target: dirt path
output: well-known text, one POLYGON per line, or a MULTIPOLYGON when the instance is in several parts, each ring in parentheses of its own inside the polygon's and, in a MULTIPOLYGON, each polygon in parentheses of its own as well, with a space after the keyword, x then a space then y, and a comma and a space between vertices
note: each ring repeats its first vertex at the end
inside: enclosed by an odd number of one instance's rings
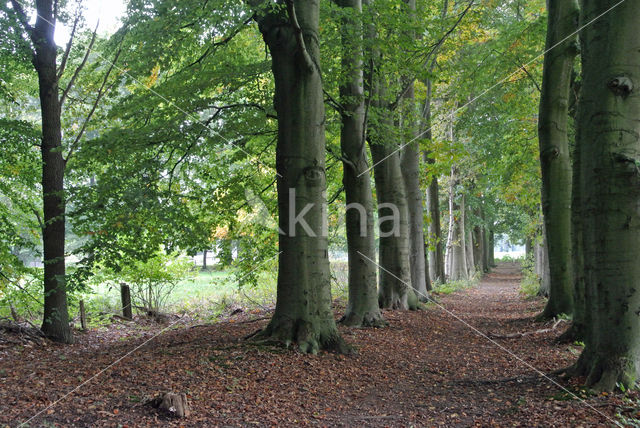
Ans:
MULTIPOLYGON (((490 333, 497 336, 551 327, 534 323, 531 318, 542 309, 542 300, 525 300, 518 294, 519 268, 513 264, 500 265, 476 287, 439 298, 442 308, 432 304, 426 311, 384 313, 392 325, 385 329, 341 329, 345 339, 357 347, 358 355, 351 357, 329 354, 306 356, 280 349, 249 346, 241 339, 266 322, 232 322, 166 331, 32 421, 30 426, 287 426, 461 426, 508 426, 545 427, 610 426, 619 396, 591 396, 584 402, 573 398, 550 380, 537 376, 536 369, 546 372, 571 364, 579 347, 553 343, 563 328, 542 334, 533 334, 513 339, 483 337, 490 333), (148 397, 169 390, 188 393, 192 406, 192 417, 181 421, 169 420, 142 403, 148 397)), ((143 342, 142 338, 96 347, 86 340, 70 347, 6 349, 0 352, 0 422, 14 426, 40 411, 143 342)), ((577 387, 561 382, 563 386, 579 393, 577 387)))

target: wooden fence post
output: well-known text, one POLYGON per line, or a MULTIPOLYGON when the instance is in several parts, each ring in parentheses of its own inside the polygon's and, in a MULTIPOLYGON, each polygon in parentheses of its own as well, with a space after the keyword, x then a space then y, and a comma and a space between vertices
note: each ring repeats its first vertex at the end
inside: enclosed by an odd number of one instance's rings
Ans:
POLYGON ((130 287, 125 283, 121 283, 121 297, 123 314, 124 318, 131 320, 133 319, 131 302, 130 287))
POLYGON ((79 304, 80 317, 81 327, 83 331, 87 331, 86 318, 86 314, 85 310, 84 301, 80 299, 79 304))

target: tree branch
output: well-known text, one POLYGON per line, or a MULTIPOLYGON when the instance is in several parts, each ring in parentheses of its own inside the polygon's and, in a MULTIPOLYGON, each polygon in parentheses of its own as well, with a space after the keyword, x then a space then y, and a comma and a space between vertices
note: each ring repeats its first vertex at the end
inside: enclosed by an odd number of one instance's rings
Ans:
POLYGON ((98 21, 95 28, 89 45, 86 51, 82 61, 80 65, 76 69, 73 75, 66 88, 63 92, 60 101, 60 105, 62 106, 67 97, 69 92, 72 88, 77 78, 81 71, 85 66, 96 39, 98 26, 99 26, 99 21, 98 21))
POLYGON ((216 48, 226 44, 231 41, 234 37, 240 33, 242 29, 248 25, 253 19, 254 21, 255 13, 246 20, 240 25, 233 29, 230 34, 225 37, 221 40, 217 42, 212 43, 205 51, 200 57, 187 66, 187 68, 195 65, 201 62, 216 48))
POLYGON ((12 8, 15 12, 18 18, 24 29, 29 35, 31 38, 34 28, 29 24, 29 20, 20 3, 15 0, 11 0, 12 8))
MULTIPOLYGON (((17 17, 18 21, 20 22, 32 43, 33 43, 33 38, 34 28, 29 24, 29 20, 20 3, 15 0, 11 0, 12 9, 17 17)), ((35 57, 36 53, 33 47, 29 50, 31 50, 31 54, 35 57)))
POLYGON ((90 111, 85 119, 81 128, 73 142, 70 146, 69 153, 64 161, 66 166, 66 163, 71 157, 75 150, 77 145, 82 137, 90 120, 95 112, 100 101, 106 92, 105 89, 108 79, 116 63, 121 52, 121 49, 119 49, 116 54, 112 62, 110 67, 107 72, 99 89, 95 100, 90 111))
POLYGON ((306 66, 309 72, 313 72, 315 69, 315 64, 308 52, 304 39, 302 30, 299 24, 296 14, 294 5, 293 0, 287 0, 287 7, 290 23, 295 33, 297 43, 301 53, 306 66))
POLYGON ((44 229, 44 224, 38 211, 37 210, 32 208, 32 211, 36 217, 37 220, 41 230, 42 232, 44 229))
MULTIPOLYGON (((467 6, 459 16, 455 23, 449 29, 432 47, 425 60, 423 63, 422 68, 426 68, 434 55, 435 55, 446 40, 455 30, 459 25, 474 4, 476 0, 471 0, 467 6)), ((391 110, 395 110, 401 100, 409 89, 411 85, 415 80, 415 78, 408 80, 405 86, 396 98, 390 105, 391 110)), ((446 15, 446 10, 443 10, 443 19, 446 15)))
POLYGON ((66 47, 60 66, 58 72, 58 81, 62 77, 72 48, 73 42, 81 14, 79 9, 81 4, 78 4, 78 10, 76 11, 76 15, 69 40, 66 47))
POLYGON ((346 111, 344 107, 338 101, 333 98, 329 92, 324 89, 323 88, 323 93, 327 98, 326 102, 327 101, 339 114, 344 115, 345 111, 346 111))
POLYGON ((517 58, 516 57, 519 68, 523 70, 533 83, 540 94, 542 92, 540 86, 536 80, 531 74, 528 70, 525 65, 521 63, 521 61, 517 58))

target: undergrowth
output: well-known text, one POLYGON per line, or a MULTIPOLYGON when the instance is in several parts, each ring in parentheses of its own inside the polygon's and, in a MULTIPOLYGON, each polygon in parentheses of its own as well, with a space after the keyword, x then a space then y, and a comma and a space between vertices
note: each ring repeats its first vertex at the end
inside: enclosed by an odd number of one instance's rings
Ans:
POLYGON ((535 262, 532 254, 523 260, 522 265, 522 274, 523 276, 520 285, 520 292, 524 295, 528 297, 534 297, 538 295, 540 288, 540 277, 536 274, 535 269, 535 262))
POLYGON ((455 292, 470 288, 478 284, 481 277, 482 276, 480 272, 476 272, 470 279, 451 281, 440 284, 435 285, 433 289, 433 293, 444 295, 451 294, 455 292))

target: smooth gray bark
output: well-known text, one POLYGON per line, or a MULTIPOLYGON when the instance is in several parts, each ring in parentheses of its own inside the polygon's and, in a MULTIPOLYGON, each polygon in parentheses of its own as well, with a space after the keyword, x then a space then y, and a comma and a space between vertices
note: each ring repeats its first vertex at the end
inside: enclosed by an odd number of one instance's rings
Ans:
MULTIPOLYGON (((422 193, 420 186, 420 154, 418 138, 419 134, 419 116, 416 111, 414 82, 411 82, 406 89, 403 99, 403 104, 407 126, 411 129, 408 137, 415 141, 405 145, 401 153, 401 167, 407 198, 409 229, 409 241, 410 245, 409 256, 412 286, 419 301, 424 302, 429 301, 428 292, 430 285, 424 245, 425 240, 424 233, 424 213, 422 193)), ((411 12, 415 14, 416 6, 416 0, 405 0, 411 12)))
POLYGON ((340 88, 342 112, 341 145, 343 159, 343 182, 345 190, 347 208, 346 217, 346 230, 348 249, 348 276, 349 298, 347 308, 341 322, 349 326, 367 326, 380 327, 387 324, 379 310, 376 272, 378 268, 371 262, 376 256, 371 180, 366 154, 365 134, 364 127, 365 113, 363 79, 362 39, 361 24, 362 5, 361 0, 336 0, 336 4, 348 11, 342 19, 342 34, 343 48, 342 63, 343 83, 340 88))
POLYGON ((296 343, 301 352, 316 352, 321 349, 343 351, 347 350, 338 332, 332 311, 328 253, 328 240, 326 234, 325 116, 322 81, 319 63, 318 27, 319 23, 319 2, 298 0, 287 3, 287 8, 257 12, 256 19, 272 57, 272 67, 275 83, 275 107, 278 117, 278 141, 276 151, 276 167, 279 174, 277 181, 280 235, 279 240, 279 263, 276 306, 272 319, 259 337, 288 344, 296 343), (301 223, 292 221, 306 209, 304 219, 311 230, 307 230, 301 223))
POLYGON ((597 390, 612 390, 618 385, 633 387, 640 376, 640 245, 640 80, 640 34, 637 27, 640 20, 640 9, 635 1, 618 4, 615 0, 584 0, 581 21, 582 25, 600 16, 596 25, 583 25, 581 33, 583 79, 577 119, 577 143, 580 147, 580 194, 585 284, 586 312, 592 316, 585 340, 585 347, 578 365, 579 371, 587 375, 587 384, 597 390))
POLYGON ((466 250, 465 227, 464 216, 465 206, 464 195, 458 195, 456 190, 458 182, 456 168, 452 167, 449 192, 449 229, 447 241, 446 268, 446 272, 448 280, 453 281, 468 279, 468 272, 466 250))
POLYGON ((564 313, 571 314, 573 310, 573 274, 571 254, 571 170, 568 136, 568 111, 571 80, 577 48, 575 38, 566 38, 577 30, 579 8, 576 0, 548 0, 549 15, 541 96, 540 100, 538 129, 542 178, 542 207, 546 233, 550 272, 549 300, 541 317, 552 318, 564 313))
MULTIPOLYGON (((417 299, 412 287, 409 260, 409 235, 407 197, 401 169, 400 155, 398 143, 392 140, 394 126, 393 119, 394 113, 391 109, 388 98, 387 83, 379 71, 378 67, 381 60, 379 51, 375 49, 367 49, 366 83, 368 81, 368 90, 375 117, 368 125, 369 132, 367 136, 374 165, 374 177, 375 181, 380 234, 379 245, 379 278, 378 299, 381 308, 398 309, 416 309, 417 299), (382 221, 387 218, 395 221, 382 221)), ((368 38, 373 39, 377 37, 375 26, 370 26, 366 29, 368 38)), ((369 5, 371 0, 364 0, 363 5, 369 5)))
MULTIPOLYGON (((427 188, 426 195, 427 212, 429 217, 427 241, 429 247, 428 256, 428 270, 431 282, 438 282, 443 283, 445 279, 445 267, 443 245, 443 240, 440 217, 440 209, 438 177, 430 171, 431 175, 431 179, 427 188)), ((427 79, 425 83, 427 91, 422 112, 422 131, 425 139, 432 140, 431 109, 432 85, 431 79, 427 79)), ((435 161, 429 152, 423 151, 423 160, 429 169, 434 167, 435 161)))

